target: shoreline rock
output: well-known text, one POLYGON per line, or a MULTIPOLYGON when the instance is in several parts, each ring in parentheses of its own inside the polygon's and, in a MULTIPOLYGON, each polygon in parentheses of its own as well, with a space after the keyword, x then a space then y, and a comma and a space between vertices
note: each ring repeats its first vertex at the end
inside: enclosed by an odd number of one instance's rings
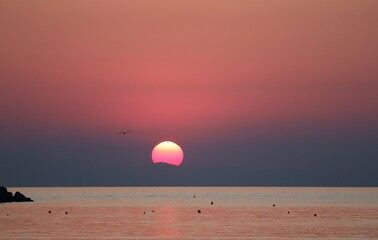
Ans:
POLYGON ((13 196, 12 192, 8 192, 7 188, 2 186, 0 186, 0 203, 15 202, 33 202, 33 200, 32 199, 27 197, 21 193, 17 191, 13 196))

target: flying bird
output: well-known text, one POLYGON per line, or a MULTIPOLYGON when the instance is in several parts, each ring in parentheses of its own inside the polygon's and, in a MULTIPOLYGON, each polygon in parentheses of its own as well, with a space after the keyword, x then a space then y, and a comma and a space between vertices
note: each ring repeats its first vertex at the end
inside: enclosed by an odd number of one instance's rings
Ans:
POLYGON ((121 132, 117 133, 119 134, 125 134, 133 132, 131 131, 123 131, 121 132))

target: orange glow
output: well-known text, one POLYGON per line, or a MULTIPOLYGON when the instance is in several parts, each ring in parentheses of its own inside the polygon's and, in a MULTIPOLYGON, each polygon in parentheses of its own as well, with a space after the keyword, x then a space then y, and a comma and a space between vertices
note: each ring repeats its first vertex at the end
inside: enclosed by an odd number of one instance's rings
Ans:
POLYGON ((152 159, 153 163, 164 163, 172 165, 178 166, 182 163, 183 159, 183 152, 180 146, 170 141, 164 141, 155 146, 152 152, 152 159))
POLYGON ((348 129, 370 126, 375 128, 378 122, 377 65, 378 34, 374 23, 378 22, 377 1, 305 1, 235 1, 220 0, 216 1, 96 1, 93 5, 85 1, 43 1, 28 1, 22 8, 17 1, 2 1, 0 9, 0 124, 2 136, 22 137, 40 135, 54 136, 81 135, 106 136, 115 129, 129 128, 138 133, 132 137, 146 143, 171 136, 186 142, 206 141, 226 136, 237 139, 273 129, 285 131, 293 126, 318 130, 344 125, 348 129))

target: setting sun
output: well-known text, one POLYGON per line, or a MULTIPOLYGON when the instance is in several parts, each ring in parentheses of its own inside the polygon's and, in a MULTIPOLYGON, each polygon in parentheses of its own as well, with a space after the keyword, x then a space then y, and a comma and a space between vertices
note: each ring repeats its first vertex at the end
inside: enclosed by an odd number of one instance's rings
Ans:
POLYGON ((170 141, 164 141, 155 146, 152 152, 152 159, 153 163, 164 163, 172 165, 178 166, 182 163, 183 159, 183 151, 180 146, 170 141))

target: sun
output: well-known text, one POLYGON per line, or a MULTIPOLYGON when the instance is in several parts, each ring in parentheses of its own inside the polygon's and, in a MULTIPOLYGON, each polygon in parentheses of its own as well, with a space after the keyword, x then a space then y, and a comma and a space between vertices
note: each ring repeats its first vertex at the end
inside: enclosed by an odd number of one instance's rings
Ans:
POLYGON ((183 161, 183 155, 184 157, 183 151, 180 146, 173 142, 169 141, 164 141, 155 146, 152 151, 152 159, 153 163, 164 163, 176 166, 179 166, 183 161))

